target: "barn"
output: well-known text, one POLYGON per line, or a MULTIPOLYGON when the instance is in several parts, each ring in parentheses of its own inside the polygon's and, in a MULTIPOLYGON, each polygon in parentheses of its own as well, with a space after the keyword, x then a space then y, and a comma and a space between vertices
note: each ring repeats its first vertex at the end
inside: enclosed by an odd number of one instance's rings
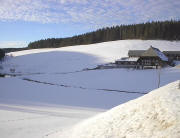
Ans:
POLYGON ((153 68, 164 67, 168 65, 173 65, 173 60, 180 60, 180 51, 166 51, 162 52, 158 49, 154 47, 150 46, 150 48, 146 50, 129 50, 128 53, 128 57, 122 58, 116 61, 115 64, 116 64, 121 67, 128 68, 143 68, 141 69, 148 68, 153 68))

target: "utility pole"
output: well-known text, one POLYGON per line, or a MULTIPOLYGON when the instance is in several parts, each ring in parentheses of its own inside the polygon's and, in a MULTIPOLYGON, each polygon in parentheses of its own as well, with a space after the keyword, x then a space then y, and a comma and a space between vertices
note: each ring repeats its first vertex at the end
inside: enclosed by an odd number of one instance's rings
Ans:
POLYGON ((158 89, 160 86, 160 81, 161 77, 160 79, 161 75, 160 77, 161 70, 161 66, 159 66, 158 73, 158 89))

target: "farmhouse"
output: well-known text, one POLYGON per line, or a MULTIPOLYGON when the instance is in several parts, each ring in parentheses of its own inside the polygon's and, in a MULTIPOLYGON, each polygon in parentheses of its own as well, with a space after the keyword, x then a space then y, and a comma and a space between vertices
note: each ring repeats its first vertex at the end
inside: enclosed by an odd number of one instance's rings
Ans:
POLYGON ((130 57, 122 58, 120 59, 115 62, 119 67, 130 68, 143 68, 141 69, 148 68, 154 68, 163 67, 169 65, 173 66, 173 60, 180 60, 180 51, 166 51, 162 52, 158 49, 151 46, 149 49, 145 50, 129 50, 128 55, 130 57))
POLYGON ((168 58, 158 49, 151 46, 148 50, 141 54, 138 60, 139 64, 139 66, 140 64, 142 68, 150 66, 158 68, 156 67, 160 66, 162 67, 168 65, 168 58))

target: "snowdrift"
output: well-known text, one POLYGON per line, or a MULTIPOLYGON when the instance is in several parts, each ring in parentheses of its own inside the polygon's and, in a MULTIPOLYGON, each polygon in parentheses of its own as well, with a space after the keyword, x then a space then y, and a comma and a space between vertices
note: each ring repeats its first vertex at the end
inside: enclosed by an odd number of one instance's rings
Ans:
POLYGON ((179 85, 180 81, 176 81, 153 91, 148 94, 137 99, 126 103, 116 107, 106 112, 96 116, 75 126, 72 133, 71 138, 137 138, 180 138, 180 90, 179 85))

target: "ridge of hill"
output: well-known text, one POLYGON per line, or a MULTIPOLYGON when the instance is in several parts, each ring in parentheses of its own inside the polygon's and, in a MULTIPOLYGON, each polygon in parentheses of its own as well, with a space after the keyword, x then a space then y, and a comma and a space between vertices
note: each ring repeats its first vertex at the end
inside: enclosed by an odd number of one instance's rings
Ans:
POLYGON ((170 137, 176 138, 180 137, 180 81, 176 81, 158 89, 154 90, 148 94, 139 98, 118 106, 104 113, 100 114, 81 123, 76 126, 73 131, 72 136, 74 138, 114 138, 132 138, 136 137, 141 138, 172 138, 170 137))

